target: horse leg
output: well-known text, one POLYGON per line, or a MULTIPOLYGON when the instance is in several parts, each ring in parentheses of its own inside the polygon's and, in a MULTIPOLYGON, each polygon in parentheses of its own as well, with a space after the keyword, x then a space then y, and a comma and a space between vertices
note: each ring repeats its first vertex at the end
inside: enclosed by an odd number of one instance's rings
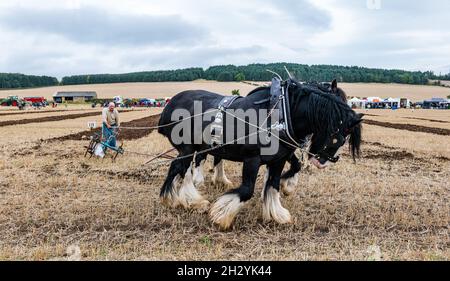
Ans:
POLYGON ((161 188, 160 195, 161 202, 165 205, 173 207, 177 207, 179 205, 179 201, 177 197, 178 193, 178 190, 181 185, 182 181, 180 174, 183 169, 183 165, 182 160, 175 159, 171 164, 166 179, 161 188))
POLYGON ((237 188, 226 193, 215 202, 211 208, 210 213, 210 218, 214 224, 218 224, 221 229, 225 230, 230 227, 235 217, 246 201, 250 200, 253 195, 257 176, 260 165, 260 157, 254 157, 245 161, 243 167, 243 172, 242 183, 239 188, 237 188))
POLYGON ((195 161, 195 166, 193 170, 193 177, 194 185, 198 187, 199 186, 201 186, 204 182, 205 180, 203 172, 204 172, 204 163, 206 162, 207 154, 205 153, 206 154, 197 155, 195 161))
POLYGON ((214 157, 214 169, 213 184, 217 186, 231 187, 233 185, 232 183, 227 177, 225 173, 224 167, 224 163, 222 159, 218 157, 214 157))
POLYGON ((186 159, 184 164, 184 168, 188 167, 187 168, 182 176, 183 180, 177 196, 179 202, 184 208, 188 209, 192 208, 197 210, 201 212, 205 212, 209 209, 210 202, 203 197, 196 188, 194 184, 194 176, 193 169, 195 165, 192 161, 193 157, 186 159))
POLYGON ((281 181, 280 183, 281 187, 281 191, 282 191, 284 195, 289 196, 293 194, 298 183, 300 175, 301 168, 301 164, 298 158, 297 158, 294 153, 289 160, 288 160, 290 164, 290 169, 284 173, 281 177, 281 181))
MULTIPOLYGON (((182 159, 177 159, 172 162, 166 179, 161 189, 160 196, 163 204, 173 207, 182 206, 185 208, 194 208, 205 212, 209 205, 209 201, 205 200, 195 187, 193 181, 192 163, 193 157, 189 157, 182 159)), ((181 157, 190 153, 188 152, 180 153, 181 157)))
POLYGON ((278 223, 282 224, 291 223, 292 221, 291 217, 290 212, 281 205, 280 198, 280 180, 285 161, 282 161, 282 163, 279 163, 268 166, 266 177, 266 181, 264 190, 263 203, 263 217, 264 221, 269 221, 273 219, 278 223))

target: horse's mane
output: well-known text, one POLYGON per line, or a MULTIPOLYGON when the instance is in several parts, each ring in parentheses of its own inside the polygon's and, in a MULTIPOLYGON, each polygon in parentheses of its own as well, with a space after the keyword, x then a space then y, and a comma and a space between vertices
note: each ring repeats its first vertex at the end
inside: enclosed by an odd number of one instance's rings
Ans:
MULTIPOLYGON (((341 88, 338 96, 327 89, 328 89, 327 85, 316 82, 310 82, 303 84, 293 79, 290 80, 290 85, 294 87, 297 93, 290 96, 291 102, 291 107, 297 107, 299 100, 302 95, 311 95, 307 108, 308 112, 307 113, 311 123, 317 128, 317 126, 326 126, 326 132, 330 135, 335 134, 341 124, 340 121, 345 122, 346 117, 352 116, 353 110, 343 101, 347 100, 341 96, 346 94, 341 88)), ((270 86, 261 86, 249 92, 247 96, 249 96, 257 92, 264 90, 270 90, 270 86)))
MULTIPOLYGON (((344 100, 341 96, 341 94, 338 96, 328 91, 325 91, 315 85, 309 84, 300 84, 296 82, 292 82, 295 87, 291 96, 291 105, 295 108, 300 106, 300 100, 302 96, 309 95, 308 103, 306 107, 306 115, 313 128, 312 128, 316 137, 322 141, 336 133, 341 129, 343 124, 347 124, 356 118, 356 114, 344 100)), ((350 137, 350 149, 354 159, 360 154, 361 134, 361 126, 359 123, 355 128, 351 128, 350 137)))
MULTIPOLYGON (((289 86, 291 112, 295 112, 296 108, 301 105, 301 98, 307 95, 310 96, 306 109, 306 113, 308 120, 312 126, 315 135, 319 138, 323 140, 335 134, 345 124, 355 117, 356 113, 346 104, 347 98, 345 92, 339 87, 337 93, 333 93, 325 84, 311 82, 303 84, 291 78, 289 86)), ((359 155, 361 139, 361 125, 358 126, 352 130, 350 140, 350 149, 354 158, 359 155)), ((270 86, 261 86, 250 92, 247 96, 263 90, 270 90, 270 86)))
POLYGON ((294 85, 293 94, 290 96, 291 100, 291 106, 295 107, 299 106, 300 100, 302 96, 309 95, 308 104, 306 108, 306 113, 307 117, 314 128, 321 128, 320 131, 325 132, 330 136, 337 132, 342 126, 341 122, 345 123, 354 117, 354 112, 341 98, 330 92, 326 91, 317 84, 301 84, 294 81, 293 84, 294 85))

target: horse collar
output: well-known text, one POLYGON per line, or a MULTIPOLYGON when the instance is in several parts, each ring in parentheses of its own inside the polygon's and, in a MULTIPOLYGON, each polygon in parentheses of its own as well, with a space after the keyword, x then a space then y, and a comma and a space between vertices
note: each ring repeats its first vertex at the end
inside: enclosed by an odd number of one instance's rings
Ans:
POLYGON ((292 145, 300 148, 301 144, 298 143, 293 136, 295 135, 293 131, 291 116, 290 108, 289 93, 290 80, 285 81, 281 81, 278 77, 273 77, 270 92, 270 109, 277 109, 279 113, 279 126, 277 126, 281 138, 287 138, 289 143, 292 145))

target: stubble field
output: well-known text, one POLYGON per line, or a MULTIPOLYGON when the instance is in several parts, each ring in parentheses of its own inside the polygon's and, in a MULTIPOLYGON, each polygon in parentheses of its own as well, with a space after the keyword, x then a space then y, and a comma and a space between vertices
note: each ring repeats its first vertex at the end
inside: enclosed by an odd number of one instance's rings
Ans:
MULTIPOLYGON (((260 196, 263 183, 264 167, 260 171, 254 198, 248 202, 238 215, 231 231, 222 232, 209 221, 207 214, 164 207, 159 202, 159 191, 169 165, 143 165, 153 155, 170 148, 170 144, 155 131, 145 130, 135 133, 131 130, 124 130, 121 135, 126 153, 114 163, 108 159, 84 159, 87 132, 86 123, 100 117, 92 116, 46 122, 38 122, 0 127, 0 260, 65 260, 74 258, 73 253, 67 253, 67 249, 81 249, 76 259, 95 260, 285 260, 450 260, 449 224, 450 220, 450 134, 445 134, 450 128, 450 112, 426 110, 369 110, 364 112, 368 121, 364 124, 362 156, 355 165, 347 153, 337 164, 322 172, 310 166, 304 167, 296 192, 290 197, 282 197, 282 203, 292 213, 294 224, 284 226, 263 223, 260 196)), ((159 109, 137 111, 121 113, 122 120, 131 127, 151 126, 157 124, 159 109)), ((199 189, 212 202, 224 192, 223 188, 212 186, 209 161, 205 170, 206 184, 199 189)), ((241 164, 226 162, 225 167, 228 176, 236 186, 240 180, 241 164)), ((46 113, 35 117, 70 115, 80 112, 46 113)), ((0 116, 0 121, 21 120, 22 115, 8 116, 0 116)))
MULTIPOLYGON (((194 90, 202 89, 228 95, 231 95, 232 90, 239 89, 241 94, 244 95, 249 92, 255 87, 251 84, 258 85, 264 85, 268 83, 262 82, 239 83, 237 82, 221 82, 201 80, 190 82, 171 82, 149 83, 132 83, 100 84, 84 85, 49 87, 34 89, 12 90, 4 90, 0 91, 0 98, 10 95, 17 95, 22 97, 31 96, 42 96, 51 100, 54 93, 58 91, 96 91, 99 98, 111 98, 115 96, 122 96, 126 98, 160 98, 173 96, 174 94, 187 89, 194 90)), ((339 85, 345 90, 348 96, 367 97, 375 96, 376 97, 387 98, 391 97, 398 98, 408 98, 415 102, 435 97, 445 98, 450 95, 450 88, 434 86, 409 85, 391 84, 361 83, 340 83, 339 85)))

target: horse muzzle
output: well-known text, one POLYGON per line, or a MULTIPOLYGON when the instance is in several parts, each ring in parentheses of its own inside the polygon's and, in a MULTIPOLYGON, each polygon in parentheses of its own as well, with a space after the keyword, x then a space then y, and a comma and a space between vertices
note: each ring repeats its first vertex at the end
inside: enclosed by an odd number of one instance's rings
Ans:
POLYGON ((321 163, 317 158, 314 157, 310 159, 311 164, 312 164, 319 169, 322 169, 320 170, 327 168, 329 166, 329 162, 327 160, 325 163, 321 163))
POLYGON ((328 167, 330 163, 334 164, 338 162, 340 158, 339 156, 332 157, 330 156, 325 156, 317 155, 316 157, 312 157, 310 160, 311 163, 319 169, 324 169, 328 167))

